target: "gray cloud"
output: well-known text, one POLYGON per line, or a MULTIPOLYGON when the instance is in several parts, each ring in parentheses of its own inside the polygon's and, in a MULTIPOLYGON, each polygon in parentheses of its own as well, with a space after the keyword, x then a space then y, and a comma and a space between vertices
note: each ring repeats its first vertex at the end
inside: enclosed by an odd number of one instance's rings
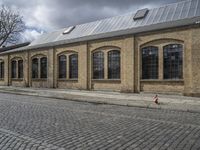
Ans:
MULTIPOLYGON (((72 25, 80 24, 105 18, 117 15, 120 15, 129 12, 134 12, 139 9, 146 7, 150 7, 150 8, 169 3, 177 2, 183 0, 28 0, 30 1, 24 0, 0 0, 0 4, 3 4, 13 8, 19 10, 22 15, 24 16, 24 20, 30 32, 30 28, 37 29, 37 32, 43 30, 48 32, 54 30, 72 25)), ((34 33, 36 32, 31 32, 34 33)))
POLYGON ((101 19, 113 16, 118 15, 132 11, 136 11, 138 9, 145 7, 155 7, 159 5, 175 2, 179 1, 177 0, 127 0, 59 0, 55 1, 49 1, 48 4, 49 8, 53 10, 54 14, 54 17, 50 18, 54 25, 60 27, 64 27, 70 25, 83 23, 101 19))

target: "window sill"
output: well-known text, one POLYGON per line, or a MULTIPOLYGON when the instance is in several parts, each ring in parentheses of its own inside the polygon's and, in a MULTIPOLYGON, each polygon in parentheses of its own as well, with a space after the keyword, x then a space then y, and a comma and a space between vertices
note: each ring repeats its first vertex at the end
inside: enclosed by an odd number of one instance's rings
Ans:
POLYGON ((32 79, 32 81, 47 81, 47 79, 32 79))
POLYGON ((142 79, 139 81, 144 82, 184 82, 184 80, 182 79, 165 79, 161 80, 157 79, 142 79))
POLYGON ((96 82, 107 83, 121 83, 121 79, 92 79, 92 82, 96 82))
POLYGON ((78 79, 56 79, 60 82, 78 82, 78 79))
POLYGON ((23 79, 12 78, 11 80, 14 81, 23 81, 23 79))
POLYGON ((0 81, 4 81, 4 78, 0 78, 0 81))

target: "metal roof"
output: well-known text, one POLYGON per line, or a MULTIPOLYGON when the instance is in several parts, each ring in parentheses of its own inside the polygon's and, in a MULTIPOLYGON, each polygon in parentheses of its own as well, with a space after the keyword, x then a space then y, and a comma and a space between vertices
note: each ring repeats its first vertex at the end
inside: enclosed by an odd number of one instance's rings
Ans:
POLYGON ((189 25, 194 24, 200 20, 200 0, 187 0, 184 1, 167 5, 156 8, 150 9, 148 13, 145 18, 141 19, 134 20, 135 13, 134 12, 114 17, 83 24, 77 25, 75 27, 69 34, 63 34, 68 28, 61 29, 57 31, 50 33, 44 34, 34 41, 28 46, 10 51, 9 52, 21 51, 26 50, 53 46, 90 40, 117 36, 129 34, 133 34, 143 32, 162 29, 181 26, 189 25))
POLYGON ((24 42, 26 43, 22 43, 9 46, 2 47, 0 48, 0 52, 3 52, 15 49, 20 48, 26 46, 30 44, 30 42, 24 42))

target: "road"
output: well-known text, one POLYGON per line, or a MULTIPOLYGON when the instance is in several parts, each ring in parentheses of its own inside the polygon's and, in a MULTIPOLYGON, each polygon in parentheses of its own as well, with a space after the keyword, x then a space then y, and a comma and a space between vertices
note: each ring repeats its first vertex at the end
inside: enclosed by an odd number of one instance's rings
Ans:
POLYGON ((188 150, 195 150, 200 149, 200 113, 195 113, 166 110, 140 108, 110 105, 99 105, 90 103, 78 102, 32 96, 26 96, 0 93, 0 150, 7 150, 68 150, 125 150, 146 150, 150 149, 157 150, 167 149, 188 150))

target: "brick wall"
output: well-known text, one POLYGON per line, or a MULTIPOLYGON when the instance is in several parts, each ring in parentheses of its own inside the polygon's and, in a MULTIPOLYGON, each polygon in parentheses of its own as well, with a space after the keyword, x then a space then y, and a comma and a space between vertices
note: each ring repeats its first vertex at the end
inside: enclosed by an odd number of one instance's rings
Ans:
POLYGON ((134 35, 130 35, 112 38, 103 39, 66 45, 62 45, 51 48, 39 49, 4 55, 0 56, 0 59, 3 59, 5 63, 5 76, 3 80, 0 80, 0 85, 4 85, 40 87, 71 89, 100 90, 118 91, 127 92, 141 92, 139 91, 148 92, 171 92, 182 93, 186 95, 199 95, 200 91, 200 36, 200 27, 183 27, 185 28, 170 29, 134 35), (105 56, 107 59, 107 51, 116 49, 120 50, 121 56, 121 80, 107 80, 107 60, 105 60, 105 78, 102 80, 92 80, 92 53, 97 50, 101 50, 105 52, 105 56), (163 56, 162 49, 166 44, 180 43, 184 46, 183 65, 183 80, 173 81, 167 81, 163 79, 163 56), (141 74, 142 70, 141 65, 141 48, 145 46, 155 46, 159 47, 159 80, 150 80, 146 81, 141 79, 141 74), (78 53, 78 80, 58 80, 58 56, 63 53, 70 53, 74 52, 78 53), (48 80, 35 80, 31 79, 31 61, 33 57, 41 56, 39 55, 48 57, 48 80), (24 78, 21 80, 15 80, 11 79, 11 60, 18 57, 22 58, 24 61, 24 78))

